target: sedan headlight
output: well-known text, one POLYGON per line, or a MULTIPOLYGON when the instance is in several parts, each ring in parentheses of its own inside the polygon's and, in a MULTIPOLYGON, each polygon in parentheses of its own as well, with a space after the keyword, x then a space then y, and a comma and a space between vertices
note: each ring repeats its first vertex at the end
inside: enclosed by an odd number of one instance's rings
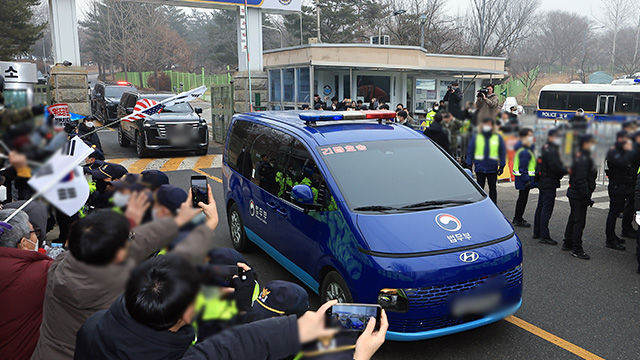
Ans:
POLYGON ((146 128, 149 128, 155 125, 155 122, 151 120, 146 120, 143 122, 143 126, 146 128))
POLYGON ((400 312, 404 312, 408 311, 409 307, 409 302, 405 293, 403 289, 390 289, 387 288, 380 290, 378 297, 378 304, 384 309, 390 311, 400 312))

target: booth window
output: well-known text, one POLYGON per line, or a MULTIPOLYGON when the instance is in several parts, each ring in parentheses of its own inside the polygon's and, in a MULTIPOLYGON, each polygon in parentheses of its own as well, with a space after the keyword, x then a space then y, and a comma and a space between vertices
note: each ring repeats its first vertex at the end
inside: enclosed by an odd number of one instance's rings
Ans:
POLYGON ((304 103, 310 103, 310 77, 309 68, 297 68, 296 71, 298 87, 297 92, 297 101, 304 103))
POLYGON ((18 109, 28 106, 27 91, 22 89, 5 89, 4 93, 5 99, 4 103, 7 108, 11 108, 18 109))
POLYGON ((280 70, 269 70, 270 90, 270 102, 278 102, 282 101, 281 91, 281 83, 282 85, 280 70))
POLYGON ((293 67, 288 69, 283 69, 282 72, 283 97, 282 102, 295 102, 295 93, 294 88, 295 90, 294 70, 293 67))
POLYGON ((372 98, 376 98, 380 101, 386 102, 390 101, 390 76, 367 76, 357 75, 357 97, 364 97, 364 102, 370 102, 372 98))

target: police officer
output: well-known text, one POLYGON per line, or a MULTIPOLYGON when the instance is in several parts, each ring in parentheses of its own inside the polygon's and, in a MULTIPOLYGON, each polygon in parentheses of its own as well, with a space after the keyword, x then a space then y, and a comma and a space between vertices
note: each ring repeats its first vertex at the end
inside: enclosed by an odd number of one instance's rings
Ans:
POLYGON ((525 128, 520 131, 520 141, 515 145, 516 152, 514 156, 513 171, 515 178, 515 187, 520 192, 516 203, 515 214, 512 222, 514 226, 521 227, 531 227, 531 224, 524 220, 523 216, 527 203, 530 189, 536 187, 535 179, 536 163, 536 159, 534 151, 533 136, 533 132, 530 128, 525 128))
POLYGON ((590 134, 581 134, 578 139, 579 149, 575 154, 572 166, 570 172, 569 189, 567 190, 571 211, 566 227, 562 250, 568 251, 571 250, 574 257, 588 261, 591 257, 584 252, 582 244, 582 236, 586 221, 586 216, 588 207, 593 205, 594 201, 590 198, 595 189, 597 173, 591 154, 595 143, 594 137, 590 134))
POLYGON ((560 179, 568 173, 560 158, 559 148, 562 141, 557 129, 551 129, 548 133, 547 141, 542 148, 540 154, 536 171, 536 175, 538 179, 539 196, 534 219, 533 238, 539 239, 542 244, 555 245, 558 243, 551 238, 549 230, 549 221, 551 217, 555 203, 556 189, 560 187, 560 179))
POLYGON ((44 105, 37 105, 30 107, 25 107, 21 109, 7 109, 4 105, 5 100, 4 97, 5 81, 4 76, 0 75, 0 135, 12 125, 20 123, 33 117, 44 113, 44 105))
MULTIPOLYGON (((623 130, 616 133, 616 142, 613 147, 609 150, 606 157, 607 173, 609 180, 608 191, 610 199, 610 203, 609 210, 606 222, 606 247, 617 250, 625 250, 625 247, 620 244, 625 242, 615 234, 615 228, 617 217, 624 209, 626 201, 633 196, 633 192, 635 184, 635 178, 634 174, 638 169, 633 167, 635 153, 633 150, 632 143, 628 136, 627 132, 623 130)), ((631 224, 632 219, 628 218, 623 218, 623 235, 631 235, 630 233, 634 231, 631 224)))
POLYGON ((478 183, 483 189, 487 181, 489 186, 489 196, 496 205, 497 203, 497 177, 502 174, 506 163, 506 147, 503 138, 495 132, 495 119, 487 117, 482 120, 480 132, 474 135, 470 142, 468 147, 466 160, 468 168, 472 168, 475 163, 475 170, 478 183))

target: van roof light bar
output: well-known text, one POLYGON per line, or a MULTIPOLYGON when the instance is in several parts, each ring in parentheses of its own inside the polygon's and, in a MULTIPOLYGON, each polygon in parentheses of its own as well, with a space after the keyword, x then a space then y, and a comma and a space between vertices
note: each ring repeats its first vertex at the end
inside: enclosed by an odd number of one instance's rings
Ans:
POLYGON ((363 111, 339 111, 335 112, 325 111, 307 111, 299 114, 299 118, 304 121, 308 125, 318 122, 361 120, 368 120, 377 119, 380 123, 385 119, 392 119, 396 117, 396 113, 394 111, 386 110, 367 110, 363 111))

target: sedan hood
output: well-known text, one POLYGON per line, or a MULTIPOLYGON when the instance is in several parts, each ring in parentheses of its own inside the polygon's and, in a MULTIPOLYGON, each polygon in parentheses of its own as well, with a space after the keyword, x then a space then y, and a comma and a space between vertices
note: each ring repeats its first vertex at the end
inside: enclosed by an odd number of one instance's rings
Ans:
POLYGON ((482 201, 471 204, 425 211, 388 214, 357 214, 357 221, 358 226, 371 252, 387 254, 416 254, 432 252, 453 251, 457 248, 476 245, 501 239, 512 236, 514 230, 510 224, 489 198, 482 201))
POLYGON ((194 112, 188 113, 181 113, 159 112, 161 113, 156 113, 148 117, 157 122, 177 122, 181 121, 192 122, 199 121, 200 118, 194 112))

